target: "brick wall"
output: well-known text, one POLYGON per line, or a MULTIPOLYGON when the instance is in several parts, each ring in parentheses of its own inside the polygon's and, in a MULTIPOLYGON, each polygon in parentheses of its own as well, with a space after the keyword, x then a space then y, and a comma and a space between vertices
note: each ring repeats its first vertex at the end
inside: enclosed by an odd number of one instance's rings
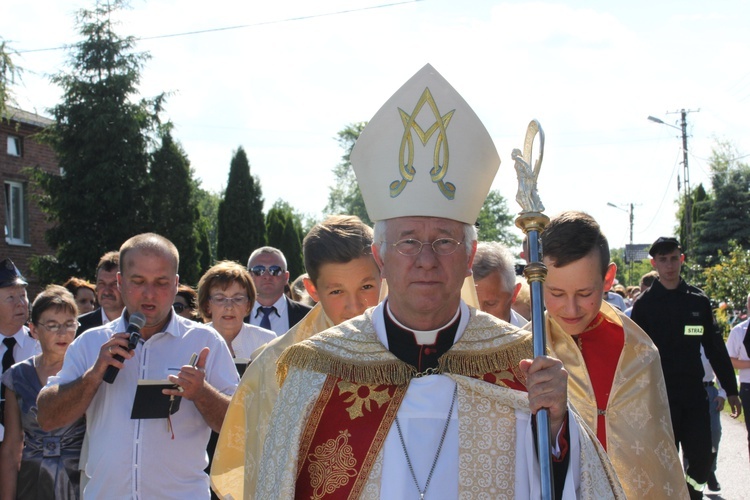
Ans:
POLYGON ((28 211, 28 241, 26 245, 9 244, 4 237, 0 238, 0 259, 11 258, 29 282, 28 293, 31 301, 41 288, 35 277, 30 273, 29 258, 34 255, 42 255, 54 253, 45 240, 45 232, 51 227, 33 197, 40 192, 38 186, 31 182, 23 169, 30 167, 37 167, 52 173, 59 173, 58 163, 54 151, 48 146, 40 143, 34 136, 52 121, 48 119, 20 111, 10 109, 10 123, 6 120, 0 121, 0 176, 3 188, 0 195, 3 201, 0 211, 0 229, 6 226, 6 208, 5 181, 16 181, 26 184, 26 193, 25 206, 28 211), (8 154, 8 135, 22 138, 22 154, 19 158, 8 154))

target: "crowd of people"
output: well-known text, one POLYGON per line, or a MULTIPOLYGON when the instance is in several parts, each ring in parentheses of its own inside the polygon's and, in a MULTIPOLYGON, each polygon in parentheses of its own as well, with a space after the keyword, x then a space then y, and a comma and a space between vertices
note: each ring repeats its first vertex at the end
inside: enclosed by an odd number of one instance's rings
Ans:
POLYGON ((515 258, 502 244, 478 241, 474 224, 500 162, 488 132, 460 95, 428 64, 393 95, 363 131, 350 158, 374 229, 352 215, 331 216, 314 226, 302 241, 306 273, 291 283, 284 254, 273 246, 248 250, 248 263, 218 262, 193 286, 178 281, 179 254, 173 243, 154 232, 135 235, 99 260, 95 284, 73 277, 62 286, 48 285, 29 306, 25 279, 10 259, 0 262, 0 354, 3 369, 0 409, 0 500, 15 498, 403 498, 539 498, 547 483, 540 475, 539 453, 550 454, 553 498, 701 498, 706 485, 716 492, 717 412, 727 399, 734 417, 750 410, 750 319, 733 328, 726 346, 717 330, 707 296, 681 279, 682 249, 675 237, 658 238, 649 250, 655 271, 643 277, 639 287, 617 291, 608 243, 597 222, 585 212, 567 211, 553 217, 541 234, 544 267, 543 298, 548 355, 533 357, 528 286, 517 276, 515 258), (542 408, 548 412, 552 442, 538 446, 536 415, 542 408), (440 136, 433 150, 414 146, 413 137, 426 144, 433 133, 440 136), (394 170, 382 166, 404 160, 403 145, 409 144, 409 160, 394 170), (428 176, 414 166, 433 165, 428 176), (141 396, 152 411, 142 413, 141 396))

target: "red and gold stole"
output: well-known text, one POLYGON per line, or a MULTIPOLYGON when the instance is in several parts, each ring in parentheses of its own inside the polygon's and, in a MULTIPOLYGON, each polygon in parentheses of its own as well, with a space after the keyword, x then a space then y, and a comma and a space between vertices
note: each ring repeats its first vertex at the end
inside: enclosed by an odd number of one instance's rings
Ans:
POLYGON ((329 375, 313 408, 301 438, 295 499, 346 499, 359 497, 395 417, 408 386, 361 384, 354 383, 329 375))
POLYGON ((624 346, 624 327, 610 321, 600 312, 583 332, 577 336, 576 341, 587 368, 599 411, 597 415, 597 437, 606 451, 606 410, 614 379, 615 372, 624 346))

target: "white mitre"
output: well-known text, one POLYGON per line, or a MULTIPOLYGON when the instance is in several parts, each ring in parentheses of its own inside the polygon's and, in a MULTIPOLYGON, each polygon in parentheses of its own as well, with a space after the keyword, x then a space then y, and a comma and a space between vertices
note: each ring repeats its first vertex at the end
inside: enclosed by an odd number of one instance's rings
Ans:
POLYGON ((470 224, 475 223, 500 164, 500 160, 491 137, 475 113, 458 93, 431 65, 427 64, 401 87, 382 107, 369 122, 356 142, 350 158, 370 219, 375 221, 407 216, 426 216, 446 218, 470 224))

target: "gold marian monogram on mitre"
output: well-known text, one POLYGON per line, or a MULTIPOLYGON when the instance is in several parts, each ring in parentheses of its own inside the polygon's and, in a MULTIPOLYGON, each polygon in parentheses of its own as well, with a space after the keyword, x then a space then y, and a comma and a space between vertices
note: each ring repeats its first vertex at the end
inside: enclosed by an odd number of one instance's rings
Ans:
POLYGON ((404 132, 399 151, 399 169, 402 179, 393 181, 390 185, 390 197, 395 198, 403 191, 407 184, 413 180, 416 173, 413 163, 414 159, 414 144, 412 130, 416 134, 424 147, 431 138, 438 131, 437 139, 434 147, 433 164, 430 174, 432 182, 437 184, 440 191, 448 200, 454 199, 456 188, 454 184, 443 180, 447 174, 449 161, 449 148, 446 130, 455 110, 450 111, 444 115, 441 114, 428 87, 426 87, 412 113, 408 113, 399 108, 401 119, 404 126, 404 132), (435 122, 425 131, 415 120, 426 103, 435 118, 435 122))

